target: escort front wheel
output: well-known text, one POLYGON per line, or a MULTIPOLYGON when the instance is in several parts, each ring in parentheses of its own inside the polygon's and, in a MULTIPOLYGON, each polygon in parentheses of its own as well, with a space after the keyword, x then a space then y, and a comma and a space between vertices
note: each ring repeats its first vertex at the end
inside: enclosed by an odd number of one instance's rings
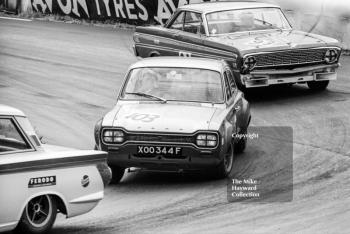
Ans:
POLYGON ((110 167, 112 171, 112 178, 110 183, 112 184, 116 184, 119 183, 123 176, 125 171, 125 168, 124 168, 117 166, 110 166, 110 167))
POLYGON ((239 135, 237 140, 234 145, 234 153, 237 154, 243 153, 246 147, 247 143, 247 138, 246 133, 247 135, 247 130, 244 131, 239 135))
POLYGON ((213 175, 215 179, 221 179, 227 177, 231 172, 233 167, 234 159, 234 146, 232 142, 229 146, 227 151, 219 165, 217 166, 213 172, 213 175))

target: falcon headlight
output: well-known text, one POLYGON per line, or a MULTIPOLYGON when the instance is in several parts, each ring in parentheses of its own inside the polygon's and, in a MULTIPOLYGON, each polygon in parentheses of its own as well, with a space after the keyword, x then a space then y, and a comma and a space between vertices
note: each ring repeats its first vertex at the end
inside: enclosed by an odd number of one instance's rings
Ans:
POLYGON ((245 72, 252 71, 255 67, 257 62, 255 57, 253 56, 246 56, 248 57, 244 58, 243 63, 243 71, 245 72))
POLYGON ((329 64, 336 62, 338 58, 338 50, 334 49, 328 49, 325 54, 324 57, 325 62, 329 64))

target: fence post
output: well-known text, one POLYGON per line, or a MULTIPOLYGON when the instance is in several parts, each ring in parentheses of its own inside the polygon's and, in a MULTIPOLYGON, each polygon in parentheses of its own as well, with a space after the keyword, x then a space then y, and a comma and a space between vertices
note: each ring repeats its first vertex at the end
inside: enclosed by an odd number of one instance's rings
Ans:
POLYGON ((29 14, 33 13, 32 5, 31 4, 31 0, 19 0, 20 2, 19 6, 18 7, 18 12, 22 14, 29 14))

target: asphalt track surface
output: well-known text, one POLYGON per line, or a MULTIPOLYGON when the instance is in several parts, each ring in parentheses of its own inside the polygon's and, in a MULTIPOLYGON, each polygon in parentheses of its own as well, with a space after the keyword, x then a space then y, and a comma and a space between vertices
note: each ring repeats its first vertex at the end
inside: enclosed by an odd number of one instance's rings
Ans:
MULTIPOLYGON (((226 197, 226 180, 209 180, 168 173, 139 172, 126 174, 119 185, 111 185, 106 189, 104 200, 90 213, 66 220, 61 214, 57 220, 52 233, 267 233, 350 233, 350 138, 350 57, 343 56, 341 60, 342 66, 338 73, 338 80, 330 84, 328 90, 318 93, 313 93, 304 85, 295 85, 290 88, 266 88, 253 91, 248 95, 252 109, 252 126, 289 126, 293 128, 293 202, 238 202, 228 203, 226 197)), ((93 135, 93 124, 115 104, 116 95, 128 66, 137 60, 132 53, 132 31, 128 30, 36 21, 24 22, 0 19, 0 103, 11 105, 23 110, 28 116, 38 132, 47 143, 91 150, 94 144, 93 135)), ((270 179, 271 184, 277 184, 280 178, 271 172, 269 162, 275 162, 279 160, 276 156, 281 152, 279 138, 264 144, 249 144, 246 152, 236 158, 234 173, 248 177, 258 178, 264 176, 270 179)), ((279 193, 270 193, 270 200, 278 199, 279 193)))

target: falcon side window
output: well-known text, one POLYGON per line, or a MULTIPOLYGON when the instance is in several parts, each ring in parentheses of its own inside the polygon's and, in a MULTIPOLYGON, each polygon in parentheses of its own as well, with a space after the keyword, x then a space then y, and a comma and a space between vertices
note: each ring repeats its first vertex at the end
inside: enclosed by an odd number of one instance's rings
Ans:
POLYGON ((202 20, 201 14, 187 11, 185 15, 185 19, 183 31, 195 34, 205 34, 203 25, 202 20))
POLYGON ((176 18, 172 21, 168 27, 168 28, 172 29, 181 30, 182 32, 183 28, 185 15, 185 12, 183 11, 179 13, 176 18))

